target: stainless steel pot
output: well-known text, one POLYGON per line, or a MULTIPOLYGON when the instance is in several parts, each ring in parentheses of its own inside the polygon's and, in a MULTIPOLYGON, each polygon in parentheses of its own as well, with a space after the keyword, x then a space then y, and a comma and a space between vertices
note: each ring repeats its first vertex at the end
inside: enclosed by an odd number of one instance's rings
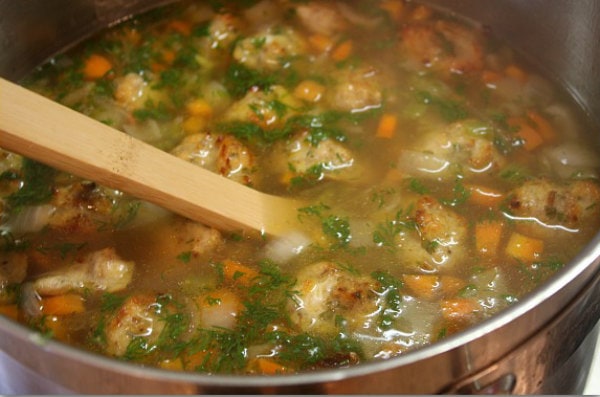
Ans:
MULTIPOLYGON (((347 368, 304 374, 271 377, 255 376, 211 376, 169 372, 136 366, 83 352, 53 341, 45 340, 36 333, 6 319, 0 317, 0 382, 16 393, 150 393, 157 394, 178 393, 270 393, 303 394, 332 393, 339 394, 460 393, 579 394, 582 390, 596 340, 598 319, 600 315, 600 239, 599 233, 571 264, 534 293, 510 309, 468 330, 436 344, 394 359, 347 368)), ((430 0, 432 4, 446 8, 484 23, 570 91, 598 126, 600 120, 600 45, 600 2, 593 0, 497 0, 492 3, 475 0, 430 0)), ((168 0, 36 0, 22 1, 0 0, 0 75, 14 81, 56 52, 70 46, 104 26, 168 0)))

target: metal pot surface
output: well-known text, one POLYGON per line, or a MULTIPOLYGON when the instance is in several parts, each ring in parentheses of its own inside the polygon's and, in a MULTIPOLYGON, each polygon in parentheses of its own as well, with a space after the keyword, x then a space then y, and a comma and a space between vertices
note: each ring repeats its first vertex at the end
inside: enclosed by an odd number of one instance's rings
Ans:
MULTIPOLYGON (((169 372, 135 366, 80 351, 53 341, 45 340, 36 333, 0 317, 0 371, 17 393, 128 393, 177 394, 198 393, 373 394, 468 393, 581 394, 595 341, 600 310, 600 233, 573 262, 539 289, 510 309, 476 326, 436 344, 393 359, 346 368, 312 373, 271 377, 257 376, 213 376, 169 372)), ((593 0, 569 0, 550 2, 539 0, 499 0, 491 3, 474 0, 431 0, 431 4, 448 9, 489 26, 496 35, 506 40, 549 76, 566 87, 597 125, 600 121, 600 82, 598 78, 600 61, 600 2, 593 0)), ((85 38, 101 28, 130 15, 169 1, 73 0, 31 0, 26 2, 0 1, 0 75, 15 81, 49 57, 85 38)))

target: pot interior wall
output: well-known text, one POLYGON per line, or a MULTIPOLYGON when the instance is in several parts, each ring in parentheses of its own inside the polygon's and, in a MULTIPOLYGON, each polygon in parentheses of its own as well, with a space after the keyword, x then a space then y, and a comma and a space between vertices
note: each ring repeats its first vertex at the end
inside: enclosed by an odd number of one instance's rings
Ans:
POLYGON ((567 88, 598 126, 600 122, 600 81, 597 77, 600 71, 600 50, 598 46, 600 39, 600 3, 596 1, 565 0, 550 3, 544 0, 507 0, 493 6, 489 3, 476 0, 428 0, 429 3, 470 18, 492 28, 493 33, 507 42, 548 75, 567 88))

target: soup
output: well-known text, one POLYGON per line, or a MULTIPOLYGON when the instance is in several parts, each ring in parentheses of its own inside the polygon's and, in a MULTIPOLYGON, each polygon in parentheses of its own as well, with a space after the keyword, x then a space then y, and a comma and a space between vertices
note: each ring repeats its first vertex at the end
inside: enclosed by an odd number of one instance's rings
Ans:
POLYGON ((239 374, 279 374, 346 366, 393 357, 438 341, 513 305, 567 263, 598 230, 599 216, 598 152, 584 118, 568 97, 483 29, 416 3, 393 0, 350 2, 294 2, 265 0, 258 2, 183 2, 124 22, 43 65, 23 82, 27 87, 197 165, 267 193, 300 198, 308 204, 297 211, 301 230, 276 239, 248 232, 224 233, 182 218, 140 200, 5 151, 1 153, 0 182, 3 238, 0 267, 0 312, 65 343, 122 360, 173 370, 239 374))

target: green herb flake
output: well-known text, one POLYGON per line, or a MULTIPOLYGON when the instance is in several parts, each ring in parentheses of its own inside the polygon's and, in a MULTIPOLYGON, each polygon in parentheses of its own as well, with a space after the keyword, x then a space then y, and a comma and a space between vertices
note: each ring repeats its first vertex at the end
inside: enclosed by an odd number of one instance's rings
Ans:
POLYGON ((338 216, 332 215, 327 217, 322 220, 322 229, 324 234, 332 238, 336 241, 338 245, 343 247, 348 245, 352 239, 350 228, 349 220, 338 216))
POLYGON ((384 330, 392 328, 395 321, 401 313, 402 296, 400 292, 403 286, 402 282, 387 272, 379 271, 371 272, 371 277, 381 285, 379 293, 385 298, 385 304, 379 315, 379 327, 384 330))
POLYGON ((530 173, 525 169, 514 166, 510 166, 500 171, 499 176, 503 179, 514 184, 521 184, 530 179, 531 177, 530 173))
POLYGON ((22 207, 30 205, 36 205, 48 202, 51 198, 53 194, 53 188, 54 178, 57 173, 53 168, 26 158, 23 158, 21 171, 23 180, 21 188, 7 197, 6 201, 12 212, 19 211, 22 207))
POLYGON ((395 218, 381 223, 377 224, 374 232, 373 233, 373 242, 379 246, 391 247, 395 246, 395 237, 404 231, 416 230, 416 224, 408 215, 411 210, 410 208, 405 211, 401 210, 396 212, 395 218))
POLYGON ((453 196, 450 198, 444 198, 440 199, 440 202, 445 205, 455 207, 466 202, 469 198, 471 193, 463 184, 462 179, 458 178, 455 183, 452 190, 453 196))
POLYGON ((476 285, 472 284, 469 284, 464 287, 460 290, 459 290, 457 294, 461 297, 466 298, 474 297, 477 293, 478 289, 476 285))
POLYGON ((225 86, 231 95, 239 98, 245 95, 251 88, 256 87, 262 89, 267 89, 276 82, 273 75, 261 73, 248 68, 240 63, 232 63, 226 72, 225 79, 225 86))
POLYGON ((138 214, 141 205, 141 201, 131 201, 126 203, 126 205, 115 205, 113 208, 113 226, 115 230, 119 230, 123 229, 128 226, 134 221, 138 214))
POLYGON ((431 191, 418 179, 414 178, 409 178, 408 185, 409 183, 409 189, 414 192, 421 195, 427 194, 431 191))
POLYGON ((417 94, 420 101, 425 104, 430 105, 437 110, 439 115, 447 122, 453 122, 463 120, 469 117, 469 113, 464 105, 456 101, 437 97, 425 91, 422 91, 417 94))
POLYGON ((114 311, 120 307, 125 301, 126 297, 117 295, 112 293, 104 293, 101 297, 101 302, 100 306, 103 313, 110 313, 114 311))
POLYGON ((143 108, 134 110, 133 115, 136 119, 140 121, 145 121, 151 119, 159 121, 168 121, 172 119, 171 111, 162 101, 156 104, 152 101, 148 101, 143 108))
POLYGON ((123 359, 130 361, 135 361, 147 356, 157 349, 157 346, 148 342, 147 338, 140 336, 135 336, 128 345, 124 354, 123 355, 123 359))
POLYGON ((52 251, 58 251, 61 259, 65 259, 69 253, 81 250, 87 243, 76 243, 64 242, 62 243, 58 243, 53 245, 49 247, 43 246, 38 247, 36 250, 41 253, 46 254, 52 251))
POLYGON ((190 262, 193 256, 193 252, 191 251, 184 251, 186 252, 181 252, 181 253, 177 255, 176 259, 186 264, 190 262))
POLYGON ((205 299, 206 303, 210 306, 219 305, 221 304, 221 299, 208 296, 205 299))

